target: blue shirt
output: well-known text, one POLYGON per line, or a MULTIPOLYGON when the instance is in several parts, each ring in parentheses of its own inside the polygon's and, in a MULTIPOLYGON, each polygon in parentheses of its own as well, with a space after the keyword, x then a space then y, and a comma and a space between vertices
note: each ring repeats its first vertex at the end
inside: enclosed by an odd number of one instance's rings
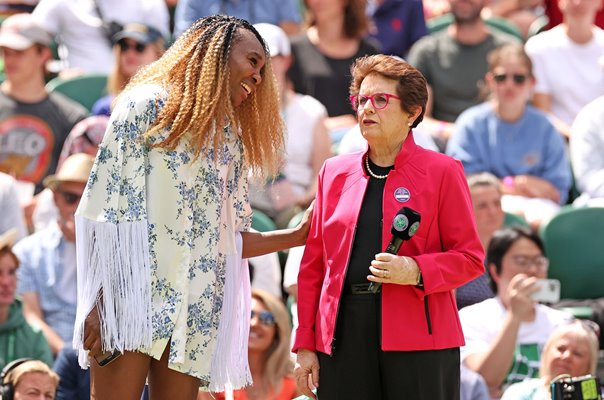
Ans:
POLYGON ((301 17, 298 8, 298 2, 295 0, 179 0, 177 6, 175 13, 175 20, 174 37, 178 36, 192 24, 200 18, 216 14, 225 14, 244 19, 253 24, 258 23, 270 23, 275 25, 279 25, 283 22, 290 22, 301 23, 301 17))
POLYGON ((97 100, 93 105, 91 111, 91 115, 102 115, 111 116, 111 104, 114 99, 113 95, 106 95, 97 100))
POLYGON ((545 114, 531 106, 527 106, 523 115, 517 122, 509 123, 502 120, 495 114, 490 103, 484 103, 470 108, 461 114, 455 123, 455 131, 447 146, 447 154, 460 160, 463 164, 466 174, 489 172, 500 178, 507 176, 532 175, 548 181, 560 191, 560 203, 565 205, 571 183, 571 171, 563 140, 545 114))
POLYGON ((20 259, 20 266, 17 271, 18 277, 17 293, 21 295, 32 292, 37 293, 44 320, 61 338, 66 343, 72 342, 76 312, 76 304, 65 301, 57 294, 57 287, 62 278, 64 269, 63 260, 63 253, 66 243, 57 224, 51 224, 51 226, 27 237, 18 242, 13 249, 15 254, 20 259))
POLYGON ((369 34, 380 43, 382 53, 397 56, 404 58, 413 44, 422 37, 428 34, 421 0, 386 0, 379 6, 378 6, 371 17, 375 25, 376 30, 369 34))

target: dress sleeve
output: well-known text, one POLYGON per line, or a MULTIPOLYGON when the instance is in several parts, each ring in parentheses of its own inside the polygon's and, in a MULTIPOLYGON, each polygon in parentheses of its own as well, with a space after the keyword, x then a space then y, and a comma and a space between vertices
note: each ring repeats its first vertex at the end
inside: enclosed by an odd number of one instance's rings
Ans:
POLYGON ((76 234, 78 277, 78 302, 74 332, 74 348, 80 350, 79 358, 81 367, 88 367, 88 357, 83 348, 84 320, 94 306, 98 305, 101 322, 101 335, 104 349, 135 350, 151 345, 151 279, 149 245, 150 240, 147 216, 146 176, 151 168, 148 164, 148 148, 145 144, 143 135, 155 121, 160 100, 157 93, 148 88, 138 89, 123 96, 113 113, 90 176, 84 195, 76 213, 76 234))

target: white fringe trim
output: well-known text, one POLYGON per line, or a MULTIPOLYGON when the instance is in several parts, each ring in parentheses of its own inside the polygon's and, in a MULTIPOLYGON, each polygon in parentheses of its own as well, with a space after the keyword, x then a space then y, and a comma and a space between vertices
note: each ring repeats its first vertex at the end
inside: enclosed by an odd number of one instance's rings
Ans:
POLYGON ((87 316, 97 302, 99 295, 103 295, 103 307, 99 307, 102 343, 104 349, 124 351, 151 347, 152 340, 151 307, 151 277, 147 221, 112 223, 93 221, 82 216, 76 216, 77 272, 78 298, 73 343, 74 348, 79 350, 79 363, 82 368, 89 368, 88 351, 83 349, 84 335, 84 323, 87 316))
POLYGON ((251 300, 251 287, 247 259, 242 259, 242 235, 237 231, 236 236, 237 254, 227 257, 226 276, 222 310, 220 320, 216 347, 215 347, 211 366, 209 391, 220 392, 228 388, 238 389, 250 385, 252 381, 248 361, 248 343, 250 324, 251 300))

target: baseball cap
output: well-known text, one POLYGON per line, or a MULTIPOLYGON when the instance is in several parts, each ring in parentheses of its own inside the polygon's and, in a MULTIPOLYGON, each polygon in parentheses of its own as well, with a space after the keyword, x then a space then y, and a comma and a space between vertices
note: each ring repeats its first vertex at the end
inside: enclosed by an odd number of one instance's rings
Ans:
POLYGON ((155 42, 160 39, 164 39, 160 31, 148 25, 140 23, 129 23, 124 26, 123 29, 115 34, 112 39, 113 43, 116 43, 122 39, 127 38, 132 39, 139 43, 143 44, 147 44, 155 42))
POLYGON ((95 158, 85 153, 76 153, 65 159, 57 174, 47 176, 43 181, 44 186, 47 188, 54 189, 61 183, 66 182, 74 182, 87 183, 95 158))
POLYGON ((279 56, 289 56, 291 53, 291 49, 289 40, 285 32, 279 27, 275 25, 266 23, 260 23, 252 25, 257 30, 268 46, 270 57, 279 56))
POLYGON ((24 50, 36 44, 40 44, 48 47, 52 41, 51 35, 36 23, 32 15, 25 13, 11 15, 3 21, 0 27, 0 46, 16 50, 24 50))

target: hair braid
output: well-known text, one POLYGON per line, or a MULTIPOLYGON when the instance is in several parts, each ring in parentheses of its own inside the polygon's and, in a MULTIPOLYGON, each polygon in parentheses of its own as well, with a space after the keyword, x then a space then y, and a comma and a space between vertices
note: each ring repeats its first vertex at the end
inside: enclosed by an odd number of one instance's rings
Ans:
POLYGON ((283 134, 284 130, 280 114, 279 99, 276 82, 272 71, 268 49, 258 32, 246 21, 231 16, 215 15, 197 21, 179 37, 160 59, 145 68, 131 80, 124 92, 137 85, 148 84, 159 84, 166 89, 167 95, 154 125, 146 134, 149 140, 157 133, 167 131, 163 141, 155 142, 152 146, 172 149, 182 140, 188 140, 197 157, 205 149, 219 149, 225 139, 222 127, 229 122, 234 133, 240 135, 244 150, 244 155, 249 167, 256 173, 275 173, 281 159, 284 142, 283 134), (266 60, 262 82, 254 93, 235 109, 231 102, 229 60, 233 45, 240 37, 242 29, 252 32, 264 49, 266 60))

